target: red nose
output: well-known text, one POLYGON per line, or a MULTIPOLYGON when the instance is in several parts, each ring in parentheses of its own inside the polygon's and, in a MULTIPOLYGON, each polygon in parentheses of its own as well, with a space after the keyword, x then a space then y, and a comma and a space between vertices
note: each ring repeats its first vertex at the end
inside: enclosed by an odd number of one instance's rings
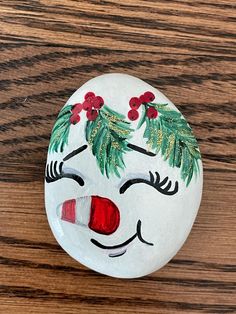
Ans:
POLYGON ((90 197, 83 197, 76 200, 72 199, 68 200, 63 203, 60 215, 62 220, 76 224, 80 224, 88 226, 92 230, 98 233, 106 235, 110 235, 116 231, 119 225, 120 221, 120 215, 118 207, 109 199, 107 198, 96 196, 92 196, 90 197), (85 212, 91 210, 89 215, 85 212))
POLYGON ((118 208, 110 199, 97 196, 92 196, 91 207, 90 218, 89 225, 88 223, 89 228, 98 233, 109 235, 116 231, 119 225, 120 221, 120 214, 118 208))

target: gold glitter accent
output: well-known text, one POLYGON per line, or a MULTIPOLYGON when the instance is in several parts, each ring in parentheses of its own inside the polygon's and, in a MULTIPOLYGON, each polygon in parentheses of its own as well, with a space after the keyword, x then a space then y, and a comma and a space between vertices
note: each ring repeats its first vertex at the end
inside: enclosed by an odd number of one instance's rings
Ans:
POLYGON ((119 118, 113 115, 111 115, 107 113, 103 112, 103 114, 105 117, 106 118, 111 121, 114 122, 119 122, 124 120, 121 118, 119 118))
POLYGON ((150 136, 148 142, 147 141, 148 146, 152 148, 154 146, 154 142, 155 134, 156 133, 154 128, 151 127, 150 130, 150 136))
POLYGON ((108 125, 108 127, 113 131, 117 133, 119 133, 124 135, 128 135, 130 132, 130 131, 125 129, 121 129, 113 125, 112 124, 109 120, 108 125))
POLYGON ((115 141, 112 141, 111 144, 112 147, 118 149, 120 149, 120 145, 115 141))
POLYGON ((105 139, 99 149, 99 160, 100 164, 103 164, 104 160, 104 157, 102 153, 103 152, 106 150, 108 141, 110 138, 110 137, 109 133, 106 133, 105 139))
POLYGON ((193 136, 192 131, 186 130, 180 130, 179 133, 180 135, 185 136, 193 136))
POLYGON ((147 150, 149 153, 152 149, 152 147, 148 142, 147 144, 147 150))
POLYGON ((166 152, 166 158, 169 158, 169 156, 174 145, 175 141, 175 136, 173 133, 169 136, 168 141, 168 146, 166 152))
POLYGON ((157 133, 157 143, 158 149, 160 147, 163 139, 163 134, 162 130, 158 130, 157 133))
POLYGON ((89 145, 92 145, 94 139, 97 133, 100 128, 101 124, 101 121, 99 120, 96 127, 93 129, 88 140, 89 145))

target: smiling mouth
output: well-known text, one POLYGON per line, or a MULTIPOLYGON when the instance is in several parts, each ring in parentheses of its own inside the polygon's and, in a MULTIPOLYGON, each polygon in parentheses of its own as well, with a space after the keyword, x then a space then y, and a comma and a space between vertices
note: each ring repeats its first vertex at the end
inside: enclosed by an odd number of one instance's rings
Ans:
POLYGON ((127 245, 131 243, 134 239, 138 238, 140 241, 141 242, 148 245, 152 246, 155 244, 145 241, 141 234, 141 222, 142 221, 138 220, 136 229, 136 233, 128 239, 122 243, 117 245, 109 246, 101 244, 101 243, 94 239, 91 239, 91 242, 98 247, 102 249, 115 250, 124 248, 122 249, 124 250, 119 250, 118 252, 109 254, 109 257, 117 257, 121 256, 125 254, 127 250, 127 245))

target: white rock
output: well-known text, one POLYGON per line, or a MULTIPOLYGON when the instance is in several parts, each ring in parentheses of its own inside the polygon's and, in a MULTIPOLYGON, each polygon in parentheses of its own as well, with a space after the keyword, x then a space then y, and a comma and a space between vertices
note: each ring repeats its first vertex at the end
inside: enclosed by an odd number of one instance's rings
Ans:
POLYGON ((168 262, 179 250, 188 236, 200 205, 203 179, 201 158, 196 141, 188 124, 173 104, 161 92, 139 79, 125 74, 106 74, 90 80, 77 90, 71 97, 61 111, 55 124, 50 142, 47 161, 45 188, 45 200, 47 214, 50 226, 57 241, 67 253, 84 265, 96 271, 113 277, 128 278, 140 277, 156 271, 168 262), (84 97, 89 92, 95 93, 91 97, 84 103, 84 97), (130 103, 140 107, 130 113, 130 103), (93 110, 101 104, 101 110, 93 110))

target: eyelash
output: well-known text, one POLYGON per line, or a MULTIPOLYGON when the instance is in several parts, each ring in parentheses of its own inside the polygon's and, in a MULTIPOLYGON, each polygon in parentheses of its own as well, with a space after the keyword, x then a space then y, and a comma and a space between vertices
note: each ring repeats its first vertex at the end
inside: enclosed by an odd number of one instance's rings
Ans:
POLYGON ((57 166, 57 161, 55 162, 51 161, 50 166, 47 164, 46 170, 46 174, 45 179, 47 183, 51 183, 63 178, 73 179, 74 180, 81 186, 85 185, 84 184, 84 180, 78 175, 71 173, 67 173, 63 172, 62 168, 63 166, 63 162, 60 162, 59 166, 58 168, 57 166), (57 167, 58 169, 57 171, 57 167))
POLYGON ((120 194, 123 194, 128 188, 134 184, 140 183, 144 183, 153 187, 158 191, 163 194, 166 195, 173 195, 177 193, 178 191, 178 183, 176 180, 174 188, 171 192, 170 189, 172 185, 171 179, 169 182, 166 186, 167 187, 161 188, 168 182, 169 178, 167 177, 165 177, 161 182, 160 180, 160 176, 158 172, 155 172, 156 178, 154 178, 154 176, 152 172, 150 171, 149 170, 150 178, 149 180, 140 178, 132 179, 131 179, 127 181, 121 186, 120 190, 120 194))
MULTIPOLYGON (((168 182, 169 177, 165 177, 161 182, 160 180, 160 176, 158 172, 155 172, 156 178, 155 180, 153 173, 149 171, 150 176, 150 180, 139 178, 131 179, 127 181, 121 186, 120 190, 120 194, 124 194, 127 189, 133 185, 139 183, 144 183, 153 187, 158 191, 163 194, 166 195, 173 195, 177 193, 178 191, 178 183, 176 180, 174 189, 171 192, 170 189, 172 184, 171 179, 169 182, 166 186, 165 188, 161 188, 168 182)), ((71 179, 77 182, 80 186, 84 186, 84 180, 78 175, 71 173, 67 173, 63 172, 62 168, 64 163, 60 162, 58 168, 57 165, 57 161, 53 162, 52 160, 49 167, 48 163, 46 169, 46 174, 45 179, 47 183, 51 183, 63 178, 66 178, 71 179)))

